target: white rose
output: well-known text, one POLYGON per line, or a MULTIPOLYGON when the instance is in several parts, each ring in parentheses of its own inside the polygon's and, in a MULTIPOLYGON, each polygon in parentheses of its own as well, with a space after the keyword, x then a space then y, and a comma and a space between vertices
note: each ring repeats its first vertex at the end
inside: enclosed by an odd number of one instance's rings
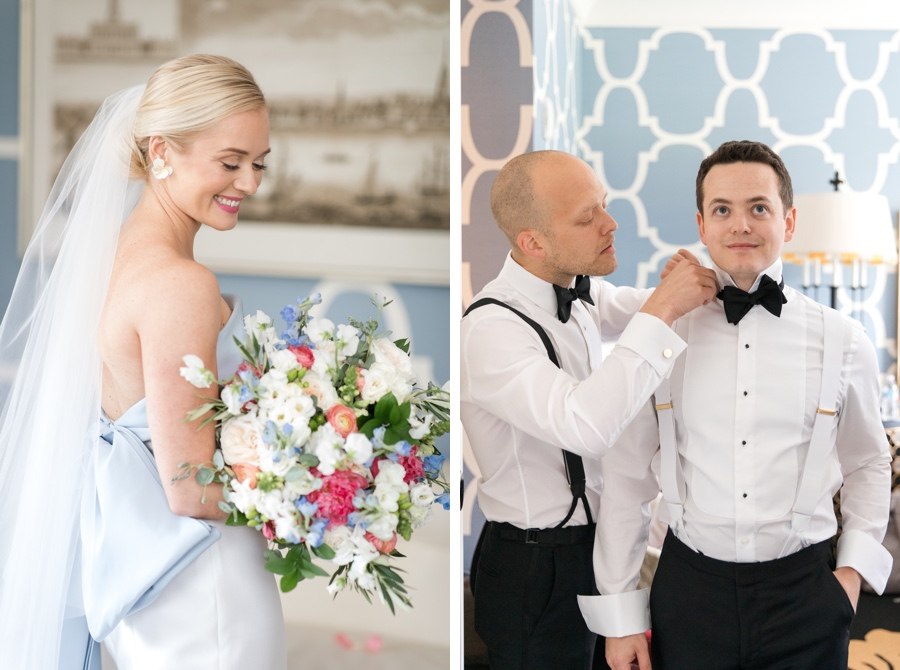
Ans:
POLYGON ((222 453, 227 464, 241 463, 258 466, 260 450, 266 449, 262 439, 262 426, 255 414, 245 414, 227 420, 222 426, 220 438, 222 453))
POLYGON ((344 450, 349 458, 356 464, 363 465, 371 458, 373 451, 372 445, 368 437, 363 434, 354 432, 349 434, 345 439, 344 450))
POLYGON ((190 354, 183 357, 184 366, 179 369, 180 375, 197 388, 208 388, 216 381, 213 373, 205 368, 201 359, 195 355, 190 354))
POLYGON ((390 389, 399 404, 406 401, 412 392, 413 388, 409 382, 402 378, 396 377, 390 389))
POLYGON ((410 487, 410 499, 413 504, 420 507, 428 507, 434 502, 435 496, 433 491, 428 483, 424 482, 420 482, 410 487))
POLYGON ((336 526, 325 530, 323 542, 333 549, 337 554, 347 560, 339 561, 337 555, 334 561, 340 565, 348 563, 352 560, 353 552, 352 531, 346 526, 336 526))
POLYGON ((369 369, 361 371, 364 383, 361 393, 361 397, 365 402, 370 404, 378 401, 390 391, 393 384, 395 376, 392 369, 379 363, 375 363, 369 369))
POLYGON ((372 342, 371 349, 376 362, 387 364, 397 371, 396 372, 411 382, 415 379, 411 361, 409 355, 387 338, 378 338, 372 342))

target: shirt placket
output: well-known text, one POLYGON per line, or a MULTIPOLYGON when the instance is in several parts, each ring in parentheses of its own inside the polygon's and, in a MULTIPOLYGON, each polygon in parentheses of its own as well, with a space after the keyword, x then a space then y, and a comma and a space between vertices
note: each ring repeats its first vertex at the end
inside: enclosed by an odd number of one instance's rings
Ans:
POLYGON ((762 445, 758 445, 752 429, 756 422, 759 403, 756 397, 756 382, 758 339, 758 320, 752 310, 737 326, 737 355, 736 396, 734 412, 733 459, 734 466, 733 479, 734 483, 735 535, 736 561, 741 562, 751 562, 756 560, 755 528, 756 491, 754 474, 758 451, 762 445))

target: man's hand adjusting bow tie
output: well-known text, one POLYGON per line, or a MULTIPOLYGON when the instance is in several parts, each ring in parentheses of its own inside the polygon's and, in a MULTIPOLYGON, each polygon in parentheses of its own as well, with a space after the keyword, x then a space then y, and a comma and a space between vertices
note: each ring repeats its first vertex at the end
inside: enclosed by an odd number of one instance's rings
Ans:
POLYGON ((726 286, 715 296, 723 301, 726 317, 729 323, 736 324, 745 316, 754 305, 760 305, 776 317, 780 317, 782 307, 787 301, 782 292, 783 283, 777 283, 767 275, 763 275, 757 290, 751 293, 733 286, 726 286))
POLYGON ((583 275, 578 275, 576 279, 574 288, 564 288, 554 284, 553 288, 557 298, 558 309, 557 310, 557 316, 561 322, 566 323, 571 316, 572 302, 579 299, 593 305, 594 303, 590 295, 590 277, 583 275))

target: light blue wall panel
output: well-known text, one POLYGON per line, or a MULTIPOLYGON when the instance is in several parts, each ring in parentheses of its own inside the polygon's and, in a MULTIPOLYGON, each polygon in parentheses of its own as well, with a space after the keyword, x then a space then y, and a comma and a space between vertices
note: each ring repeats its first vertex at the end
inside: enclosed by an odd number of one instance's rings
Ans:
MULTIPOLYGON (((882 193, 889 199, 894 223, 900 206, 900 92, 900 33, 873 30, 797 31, 788 30, 659 28, 590 28, 578 32, 584 48, 575 56, 580 63, 579 94, 581 118, 576 132, 578 153, 592 163, 610 189, 609 209, 621 224, 616 238, 620 267, 609 279, 623 285, 654 286, 663 262, 677 247, 691 245, 700 252, 695 222, 694 178, 701 159, 725 140, 750 139, 765 142, 780 153, 793 177, 795 194, 830 191, 829 179, 839 170, 849 190, 882 193)), ((867 288, 853 292, 841 288, 838 308, 859 318, 878 347, 881 368, 887 371, 895 364, 897 273, 882 266, 870 269, 867 288)), ((799 287, 802 272, 798 266, 786 267, 785 281, 799 287)), ((536 47, 535 69, 541 69, 544 51, 536 47)), ((831 295, 824 286, 815 297, 826 303, 831 295)), ((550 66, 558 69, 563 49, 559 48, 550 66)), ((551 36, 556 44, 565 44, 565 35, 551 36)), ((797 225, 808 224, 800 211, 797 225)))

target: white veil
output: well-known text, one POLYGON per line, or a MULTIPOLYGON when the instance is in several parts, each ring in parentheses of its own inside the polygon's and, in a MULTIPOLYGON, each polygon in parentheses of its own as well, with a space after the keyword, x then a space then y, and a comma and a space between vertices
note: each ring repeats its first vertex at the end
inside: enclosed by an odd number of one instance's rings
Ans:
POLYGON ((119 228, 136 203, 144 182, 129 180, 131 136, 135 112, 144 87, 138 86, 109 96, 64 163, 26 251, 9 306, 0 325, 0 369, 18 369, 11 384, 0 381, 0 637, 5 668, 56 668, 71 572, 78 538, 78 522, 85 455, 96 437, 100 408, 101 364, 96 342, 97 329, 115 254, 119 228))

